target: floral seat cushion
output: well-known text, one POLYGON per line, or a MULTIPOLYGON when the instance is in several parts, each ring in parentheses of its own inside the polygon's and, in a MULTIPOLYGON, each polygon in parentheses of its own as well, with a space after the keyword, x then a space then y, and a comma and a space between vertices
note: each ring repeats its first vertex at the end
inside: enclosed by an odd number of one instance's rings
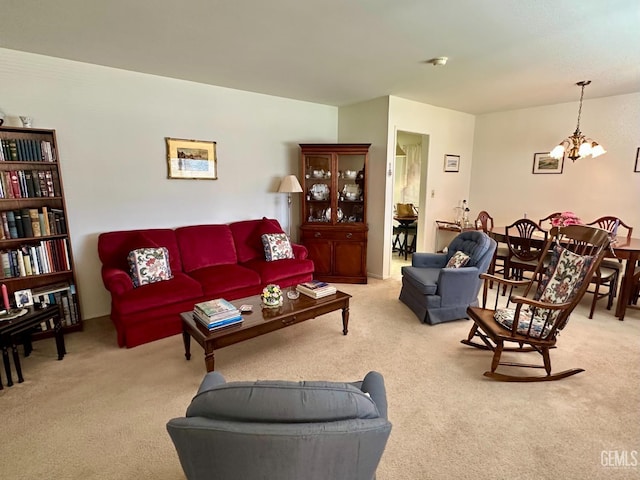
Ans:
MULTIPOLYGON (((533 298, 546 303, 559 304, 570 302, 579 290, 594 259, 594 256, 585 256, 574 253, 558 244, 556 244, 553 249, 550 262, 533 298)), ((555 321, 561 310, 553 311, 546 309, 525 308, 521 309, 516 329, 517 333, 535 338, 544 338, 550 333, 555 321)), ((512 329, 516 309, 497 309, 494 315, 494 320, 507 329, 512 329)), ((566 325, 566 320, 557 328, 562 329, 566 325)))

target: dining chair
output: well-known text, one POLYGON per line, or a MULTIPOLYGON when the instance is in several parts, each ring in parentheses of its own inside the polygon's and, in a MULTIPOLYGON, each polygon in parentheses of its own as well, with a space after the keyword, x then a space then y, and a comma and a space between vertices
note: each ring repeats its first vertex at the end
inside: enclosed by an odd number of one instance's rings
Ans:
MULTIPOLYGON (((596 271, 590 283, 594 284, 594 290, 588 290, 587 293, 593 294, 593 298, 590 309, 589 318, 593 318, 594 311, 598 300, 607 298, 607 310, 611 309, 614 299, 618 293, 618 285, 622 270, 622 261, 619 259, 605 258, 596 271), (599 292, 602 286, 608 287, 604 293, 599 292)), ((626 238, 628 242, 631 239, 633 228, 629 226, 619 218, 615 216, 603 216, 585 225, 599 227, 600 228, 609 232, 613 242, 616 236, 620 236, 619 232, 626 229, 626 238)))
MULTIPOLYGON (((536 222, 526 218, 521 218, 505 228, 506 241, 508 249, 508 254, 505 261, 504 272, 504 278, 509 279, 524 280, 524 271, 536 272, 536 268, 541 259, 544 259, 547 252, 544 245, 547 239, 548 232, 540 227, 536 222)), ((506 291, 506 285, 503 286, 503 296, 506 291)), ((536 279, 534 274, 533 280, 540 280, 536 279)))
POLYGON ((552 224, 552 220, 562 214, 562 212, 554 212, 538 221, 538 225, 542 228, 546 230, 550 230, 553 226, 552 224))
MULTIPOLYGON (((492 262, 489 268, 488 273, 493 275, 497 273, 500 273, 504 275, 504 264, 509 252, 507 245, 503 242, 498 242, 492 262)), ((475 221, 476 229, 481 230, 485 233, 489 234, 489 231, 494 229, 494 219, 488 212, 483 210, 484 211, 479 212, 475 221)))

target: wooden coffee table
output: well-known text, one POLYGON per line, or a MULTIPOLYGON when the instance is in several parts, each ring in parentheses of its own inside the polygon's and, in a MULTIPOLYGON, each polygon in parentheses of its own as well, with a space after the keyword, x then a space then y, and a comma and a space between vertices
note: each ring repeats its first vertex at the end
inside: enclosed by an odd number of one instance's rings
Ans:
POLYGON ((343 334, 347 335, 348 331, 349 309, 349 300, 352 296, 338 290, 338 293, 316 300, 301 293, 298 299, 292 300, 284 296, 283 305, 277 308, 262 308, 260 295, 235 300, 231 302, 237 307, 247 304, 253 305, 253 311, 242 314, 243 318, 242 323, 210 331, 193 318, 192 311, 181 313, 185 354, 187 361, 191 359, 190 346, 192 337, 203 347, 207 372, 214 371, 214 350, 305 321, 327 313, 341 309, 342 313, 343 334))

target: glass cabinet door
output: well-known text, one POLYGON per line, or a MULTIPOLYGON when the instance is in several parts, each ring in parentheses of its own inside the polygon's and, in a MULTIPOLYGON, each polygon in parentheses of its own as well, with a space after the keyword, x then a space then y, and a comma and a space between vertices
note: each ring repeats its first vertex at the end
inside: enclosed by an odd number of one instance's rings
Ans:
POLYGON ((314 154, 304 156, 304 194, 306 197, 304 217, 306 222, 331 222, 332 217, 331 212, 332 178, 332 158, 331 154, 314 154))
POLYGON ((363 223, 366 221, 364 204, 366 179, 365 164, 365 155, 361 154, 339 154, 337 157, 337 191, 338 205, 336 215, 336 221, 342 223, 363 223))

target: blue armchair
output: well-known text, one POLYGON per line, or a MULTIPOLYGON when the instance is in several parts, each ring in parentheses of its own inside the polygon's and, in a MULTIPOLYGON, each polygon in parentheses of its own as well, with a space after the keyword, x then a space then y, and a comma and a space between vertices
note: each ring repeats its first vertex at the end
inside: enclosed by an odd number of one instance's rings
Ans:
POLYGON ((354 480, 373 480, 391 430, 391 424, 387 419, 387 402, 384 381, 380 373, 371 371, 360 381, 349 383, 318 381, 291 382, 293 381, 226 382, 223 376, 214 371, 207 374, 187 410, 185 417, 174 418, 168 422, 167 429, 174 444, 187 479, 192 480, 249 480, 266 479, 289 480, 324 480, 331 479, 354 480))
POLYGON ((411 266, 402 267, 402 286, 399 299, 409 307, 421 321, 431 325, 464 318, 468 318, 466 311, 468 306, 478 306, 478 295, 481 284, 480 275, 489 269, 496 247, 496 242, 482 231, 464 231, 454 238, 448 247, 447 253, 414 253, 411 266), (463 252, 469 256, 468 262, 460 268, 444 268, 457 251, 463 252))

